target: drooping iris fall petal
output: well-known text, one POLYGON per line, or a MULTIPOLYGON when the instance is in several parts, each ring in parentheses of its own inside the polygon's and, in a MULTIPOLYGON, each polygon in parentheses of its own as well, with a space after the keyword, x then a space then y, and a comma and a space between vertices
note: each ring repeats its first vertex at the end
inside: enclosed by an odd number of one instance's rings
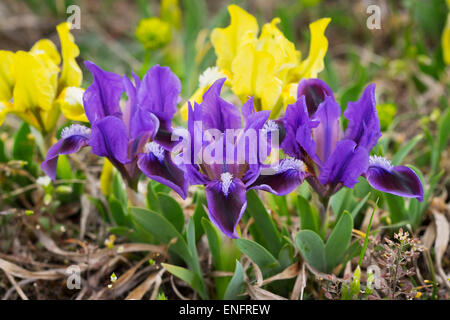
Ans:
POLYGON ((208 183, 205 188, 207 201, 209 210, 209 216, 212 222, 226 235, 231 238, 238 238, 236 227, 245 211, 247 205, 246 196, 246 188, 242 181, 238 179, 234 179, 228 172, 223 173, 220 181, 214 180, 208 183))
POLYGON ((420 201, 423 201, 423 189, 421 181, 415 172, 410 168, 406 166, 392 166, 388 160, 384 158, 376 156, 371 156, 369 166, 365 176, 371 186, 376 189, 385 192, 404 197, 412 198, 416 198, 420 201))
POLYGON ((57 163, 59 155, 68 154, 74 153, 78 151, 83 147, 87 146, 90 134, 90 129, 81 125, 75 124, 71 126, 64 128, 61 134, 61 139, 54 145, 50 148, 47 154, 45 161, 41 165, 42 170, 51 178, 54 180, 56 177, 57 163))
POLYGON ((303 181, 306 176, 306 169, 304 163, 300 160, 292 158, 287 158, 280 161, 278 165, 273 168, 274 172, 271 174, 260 174, 258 177, 248 189, 254 189, 263 190, 274 194, 280 196, 286 195, 295 190, 303 181))
POLYGON ((146 144, 144 153, 141 153, 138 157, 138 167, 146 176, 171 188, 176 192, 184 199, 187 197, 188 182, 186 178, 185 173, 181 168, 174 163, 169 152, 156 142, 153 141, 146 144))
POLYGON ((358 147, 354 141, 345 139, 338 142, 335 149, 322 168, 318 180, 324 185, 330 183, 334 185, 341 183, 348 188, 352 188, 358 181, 358 177, 362 175, 368 169, 369 158, 368 151, 361 147, 358 147))
POLYGON ((130 160, 128 156, 128 142, 126 128, 123 122, 118 118, 114 116, 107 116, 102 119, 97 121, 93 124, 89 141, 89 145, 92 147, 92 152, 97 155, 103 157, 107 157, 113 164, 118 162, 124 164, 129 162, 130 160))

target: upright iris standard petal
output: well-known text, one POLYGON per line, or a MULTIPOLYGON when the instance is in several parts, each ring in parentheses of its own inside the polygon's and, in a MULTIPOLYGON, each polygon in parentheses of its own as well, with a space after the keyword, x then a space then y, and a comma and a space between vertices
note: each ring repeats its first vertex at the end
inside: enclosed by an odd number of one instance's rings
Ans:
POLYGON ((214 83, 203 96, 203 100, 200 106, 202 110, 202 116, 203 126, 205 130, 210 129, 217 129, 224 133, 226 129, 236 129, 241 128, 241 116, 237 107, 221 98, 220 96, 221 90, 226 79, 222 78, 214 82, 214 83))
POLYGON ((290 156, 300 159, 302 156, 302 152, 301 147, 311 158, 315 159, 316 144, 312 138, 311 132, 312 128, 316 126, 309 118, 306 103, 306 96, 301 96, 295 103, 287 106, 285 115, 283 119, 284 129, 285 127, 286 135, 281 145, 282 149, 290 156))
POLYGON ((323 70, 324 66, 324 58, 328 48, 328 41, 324 34, 327 27, 331 20, 330 18, 323 18, 313 22, 309 26, 311 35, 311 39, 308 57, 300 64, 298 72, 300 78, 317 78, 317 74, 323 70))
POLYGON ((380 124, 376 108, 375 93, 375 83, 367 86, 359 100, 355 102, 349 102, 348 107, 344 113, 344 116, 349 120, 345 135, 345 139, 349 139, 355 141, 357 145, 365 148, 370 151, 376 144, 379 138, 381 137, 380 124))
POLYGON ((156 142, 153 141, 146 144, 144 152, 138 156, 138 168, 148 177, 171 188, 176 192, 184 199, 187 197, 188 187, 188 182, 184 171, 172 161, 170 153, 156 142))
POLYGON ((244 128, 243 132, 239 137, 237 141, 237 155, 240 160, 245 160, 246 163, 252 164, 256 164, 264 161, 266 157, 270 154, 271 147, 270 143, 273 136, 273 132, 278 130, 278 124, 272 120, 268 120, 270 116, 270 111, 266 110, 266 111, 255 112, 253 102, 253 98, 250 98, 241 108, 244 118, 244 128), (266 145, 266 149, 265 153, 260 152, 260 148, 264 148, 266 145), (265 144, 261 143, 260 139, 264 139, 266 142, 265 144))
POLYGON ((320 123, 316 128, 312 129, 312 133, 316 146, 316 153, 322 164, 325 163, 332 153, 341 137, 341 129, 339 121, 341 111, 339 106, 332 97, 328 96, 320 105, 318 109, 314 115, 314 119, 320 123))
POLYGON ((96 121, 102 119, 107 116, 112 115, 121 117, 122 113, 119 103, 122 94, 124 90, 122 77, 114 73, 105 71, 100 68, 90 61, 86 61, 85 64, 94 77, 93 82, 86 90, 84 94, 83 99, 86 115, 90 123, 92 124, 96 121))
POLYGON ((407 166, 392 166, 388 160, 382 157, 374 156, 370 156, 369 167, 365 175, 365 176, 372 187, 378 190, 400 196, 412 198, 416 198, 420 201, 423 201, 423 189, 421 181, 415 172, 407 166))
POLYGON ((287 158, 280 161, 278 165, 274 169, 274 174, 260 175, 248 189, 257 189, 267 191, 279 196, 286 195, 295 190, 303 181, 306 176, 306 168, 304 164, 301 160, 293 158, 287 158))
POLYGON ((92 148, 92 152, 97 155, 103 157, 107 157, 113 164, 118 162, 124 164, 129 162, 128 153, 128 141, 126 128, 122 120, 114 116, 107 116, 93 124, 89 144, 92 148))
POLYGON ((209 211, 209 215, 212 222, 226 235, 231 238, 238 238, 238 235, 235 229, 245 211, 247 205, 246 198, 246 190, 245 186, 241 180, 233 178, 231 174, 227 172, 222 173, 221 180, 216 180, 209 182, 206 186, 206 198, 209 211))
POLYGON ((170 122, 177 110, 177 105, 181 88, 181 83, 175 74, 171 71, 169 67, 162 67, 158 65, 154 66, 147 72, 139 86, 137 97, 139 105, 144 109, 153 113, 160 119, 160 122, 170 122))
POLYGON ((367 150, 361 147, 357 147, 355 141, 343 139, 338 143, 335 149, 322 168, 319 178, 320 183, 324 185, 328 183, 335 185, 341 183, 346 187, 351 188, 358 182, 357 178, 363 174, 367 170, 369 162, 369 155, 367 150))
POLYGON ((54 145, 50 148, 43 163, 41 165, 42 170, 52 179, 55 180, 56 176, 57 163, 59 155, 65 154, 69 154, 77 152, 81 148, 87 146, 89 138, 90 133, 90 129, 81 125, 75 124, 63 129, 61 135, 61 139, 54 145))
POLYGON ((305 96, 306 105, 308 110, 308 113, 310 117, 316 112, 319 106, 325 99, 328 96, 334 99, 334 95, 330 87, 323 81, 319 79, 302 79, 299 83, 297 90, 297 96, 299 100, 303 96, 305 96))

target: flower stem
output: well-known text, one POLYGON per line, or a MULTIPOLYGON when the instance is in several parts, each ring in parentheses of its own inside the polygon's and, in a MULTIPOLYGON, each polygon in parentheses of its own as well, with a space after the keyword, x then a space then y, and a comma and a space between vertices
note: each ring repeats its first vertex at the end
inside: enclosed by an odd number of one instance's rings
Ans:
POLYGON ((128 186, 128 183, 126 186, 127 197, 128 195, 128 201, 130 202, 131 206, 138 207, 143 207, 145 206, 142 200, 137 192, 132 188, 128 186))
POLYGON ((321 210, 322 232, 323 236, 325 236, 328 228, 330 211, 329 208, 329 203, 330 197, 324 197, 326 198, 321 198, 321 201, 322 205, 321 210))

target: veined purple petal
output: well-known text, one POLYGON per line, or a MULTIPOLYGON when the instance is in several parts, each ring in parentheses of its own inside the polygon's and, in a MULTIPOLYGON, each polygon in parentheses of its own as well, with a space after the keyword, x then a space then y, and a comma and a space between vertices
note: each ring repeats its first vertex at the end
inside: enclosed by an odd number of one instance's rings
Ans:
POLYGON ((116 117, 112 116, 108 116, 94 123, 89 141, 89 144, 92 148, 92 152, 97 155, 102 157, 106 157, 113 162, 118 162, 124 164, 129 162, 128 153, 128 144, 127 131, 124 123, 116 117))
POLYGON ((377 114, 375 96, 375 84, 371 84, 367 86, 359 100, 355 102, 349 102, 346 110, 343 115, 349 120, 345 135, 345 139, 349 139, 355 141, 357 145, 365 148, 370 152, 377 142, 381 135, 379 119, 377 114))
POLYGON ((369 160, 369 155, 367 150, 361 147, 357 147, 356 143, 351 140, 344 139, 338 143, 334 151, 325 163, 321 170, 319 181, 324 185, 328 183, 334 184, 343 183, 346 187, 351 188, 358 182, 357 178, 367 171, 369 160))
POLYGON ((173 130, 172 125, 170 121, 161 121, 163 122, 159 122, 159 127, 154 138, 155 141, 162 145, 168 150, 172 150, 178 142, 179 141, 174 141, 172 140, 173 130))
POLYGON ((235 229, 245 211, 247 205, 246 198, 246 189, 242 181, 224 173, 221 180, 216 180, 209 182, 206 186, 206 198, 209 211, 209 216, 212 222, 226 235, 231 238, 238 238, 238 235, 235 229))
POLYGON ((171 71, 169 67, 163 67, 156 65, 151 68, 145 75, 140 84, 137 94, 139 105, 146 110, 151 112, 157 116, 160 121, 170 123, 177 110, 177 105, 181 88, 181 83, 175 74, 171 71))
POLYGON ((124 89, 128 98, 128 100, 123 111, 123 114, 122 119, 127 128, 129 136, 131 136, 131 133, 130 133, 132 126, 130 122, 135 113, 138 108, 137 101, 137 92, 136 88, 128 77, 126 76, 127 75, 123 76, 123 83, 124 89))
POLYGON ((372 187, 378 190, 400 196, 411 198, 416 198, 420 201, 423 201, 423 186, 417 174, 410 168, 406 166, 392 166, 388 160, 382 157, 375 156, 371 156, 369 162, 369 167, 365 175, 366 178, 372 187))
POLYGON ((316 158, 316 145, 311 135, 313 126, 317 126, 310 119, 308 115, 308 109, 307 111, 305 96, 301 96, 295 103, 287 106, 285 115, 283 121, 285 132, 285 137, 282 142, 281 147, 285 153, 294 158, 302 158, 302 147, 310 157, 314 159, 316 158))
POLYGON ((304 164, 301 160, 292 158, 287 158, 280 161, 280 163, 274 169, 274 173, 269 175, 260 175, 256 180, 248 189, 257 189, 269 192, 279 196, 285 195, 290 193, 298 187, 303 181, 306 175, 306 168, 304 164))
POLYGON ((169 152, 156 142, 152 141, 145 145, 145 153, 140 154, 138 157, 138 166, 143 173, 148 177, 171 188, 176 192, 184 199, 187 197, 188 187, 188 182, 186 178, 185 171, 174 163, 169 152))
POLYGON ((122 114, 119 103, 122 94, 124 90, 122 77, 114 73, 105 71, 100 68, 90 61, 85 61, 86 66, 93 76, 93 82, 86 90, 83 96, 83 101, 86 115, 91 124, 98 120, 102 119, 107 116, 113 115, 118 117, 122 117, 122 114))
POLYGON ((160 126, 158 118, 152 113, 145 110, 141 108, 138 108, 131 118, 130 123, 131 124, 130 129, 130 138, 134 139, 146 132, 149 136, 153 138, 156 134, 160 126))
POLYGON ((238 108, 220 97, 221 90, 226 78, 216 80, 204 94, 202 103, 201 103, 203 123, 204 130, 211 129, 217 129, 223 132, 227 129, 236 129, 241 128, 241 116, 238 108))
POLYGON ((131 71, 132 76, 134 80, 136 91, 137 93, 137 89, 138 91, 141 83, 141 81, 138 75, 133 71, 131 71))
POLYGON ((248 122, 248 118, 253 114, 256 112, 254 108, 254 96, 251 96, 244 104, 241 108, 241 112, 244 118, 246 125, 248 122))
POLYGON ((313 138, 316 144, 316 153, 321 162, 321 166, 326 162, 334 150, 341 136, 341 128, 339 122, 341 111, 340 107, 332 98, 327 96, 323 102, 319 106, 314 115, 314 119, 318 121, 319 125, 315 128, 312 131, 313 138))
POLYGON ((206 185, 210 180, 207 176, 201 173, 198 165, 194 164, 186 164, 185 166, 187 174, 187 178, 189 182, 189 185, 206 185))
POLYGON ((253 104, 253 98, 251 98, 242 106, 242 111, 245 121, 245 126, 243 132, 236 141, 238 157, 242 158, 242 150, 244 150, 243 155, 246 163, 256 164, 265 160, 266 159, 260 159, 260 147, 264 145, 259 142, 261 138, 265 140, 266 152, 264 158, 270 154, 270 144, 274 131, 278 131, 278 124, 273 120, 268 120, 270 116, 270 110, 255 112, 253 104))
POLYGON ((57 163, 59 155, 65 154, 69 154, 77 152, 81 148, 87 146, 89 138, 90 133, 90 129, 84 126, 78 124, 74 124, 69 127, 64 128, 61 133, 61 139, 48 150, 45 161, 41 165, 42 170, 53 180, 57 179, 56 178, 57 163))
POLYGON ((202 109, 198 103, 194 102, 194 108, 189 101, 188 104, 188 130, 190 138, 190 150, 187 150, 187 152, 190 152, 190 164, 194 164, 198 162, 196 161, 201 154, 201 150, 203 143, 203 124, 202 120, 203 118, 202 113, 202 109))
POLYGON ((331 97, 334 102, 334 95, 331 89, 323 80, 317 79, 311 78, 313 79, 302 79, 299 83, 297 91, 297 97, 299 100, 302 96, 306 96, 305 97, 306 104, 309 116, 312 117, 317 110, 320 104, 324 101, 327 96, 331 97))

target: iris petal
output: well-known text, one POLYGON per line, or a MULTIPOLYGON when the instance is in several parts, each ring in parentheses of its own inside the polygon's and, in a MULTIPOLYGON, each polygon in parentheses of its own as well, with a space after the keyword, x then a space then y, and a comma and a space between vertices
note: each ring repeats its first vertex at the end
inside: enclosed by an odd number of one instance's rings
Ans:
POLYGON ((415 172, 407 166, 386 166, 381 163, 372 161, 365 175, 368 181, 372 187, 378 190, 400 196, 411 198, 416 198, 420 201, 423 201, 423 189, 421 181, 415 172))
POLYGON ((302 161, 297 159, 290 158, 286 159, 283 159, 275 170, 277 171, 273 174, 265 175, 260 175, 256 180, 248 189, 257 189, 267 191, 279 196, 286 195, 296 189, 303 181, 306 175, 305 167, 302 161))
POLYGON ((68 154, 74 153, 78 151, 83 147, 88 146, 89 133, 89 129, 83 126, 79 125, 71 125, 73 126, 64 129, 62 133, 62 139, 60 140, 49 149, 47 153, 46 158, 41 165, 42 170, 52 179, 55 180, 56 178, 57 163, 59 155, 68 154))
POLYGON ((349 121, 345 134, 345 138, 355 141, 360 146, 365 148, 369 151, 375 146, 379 138, 381 137, 380 124, 376 108, 375 93, 375 85, 372 84, 367 86, 359 100, 355 102, 349 102, 348 107, 344 113, 344 115, 349 121))
POLYGON ((367 170, 369 162, 369 157, 368 152, 364 148, 358 147, 354 141, 344 139, 338 143, 334 151, 326 162, 322 169, 318 180, 324 185, 328 183, 331 183, 335 185, 342 182, 346 187, 351 188, 358 182, 358 177, 362 175, 367 170))
POLYGON ((236 227, 245 211, 247 205, 246 198, 246 189, 243 183, 238 179, 233 179, 227 190, 229 194, 225 195, 222 189, 222 182, 217 180, 209 182, 206 186, 206 196, 210 219, 224 234, 231 238, 238 238, 236 227))
POLYGON ((301 96, 295 103, 287 106, 285 115, 283 119, 284 126, 286 133, 286 135, 281 145, 282 148, 290 157, 301 158, 302 154, 301 148, 303 148, 311 158, 315 159, 316 157, 315 153, 316 145, 311 136, 311 131, 314 124, 310 121, 306 104, 306 96, 301 96))
POLYGON ((332 97, 334 101, 334 95, 330 87, 323 81, 319 79, 315 79, 302 79, 299 83, 297 90, 297 97, 305 96, 308 113, 310 117, 316 112, 319 106, 325 99, 328 96, 332 97))
POLYGON ((341 111, 339 106, 332 97, 327 96, 324 102, 321 103, 317 111, 314 115, 314 119, 318 121, 319 125, 315 128, 312 131, 313 138, 316 144, 316 153, 322 164, 324 164, 332 153, 336 146, 341 136, 341 128, 339 122, 341 111))
POLYGON ((184 199, 187 197, 188 187, 188 183, 184 171, 172 161, 169 151, 163 150, 161 154, 149 152, 140 154, 138 158, 138 168, 148 177, 171 188, 176 192, 184 199))
POLYGON ((98 121, 93 125, 89 143, 92 147, 92 152, 97 155, 103 157, 107 157, 113 164, 117 162, 124 164, 129 162, 128 155, 128 139, 125 125, 121 120, 113 116, 108 116, 98 121))
POLYGON ((177 110, 177 105, 181 89, 181 85, 180 81, 175 74, 171 71, 169 67, 162 67, 158 65, 154 66, 147 72, 139 86, 137 93, 138 104, 144 109, 151 112, 157 116, 161 123, 167 121, 169 124, 177 110))
POLYGON ((238 108, 220 97, 221 90, 226 79, 222 78, 214 82, 204 95, 203 100, 200 106, 202 110, 202 118, 204 130, 211 129, 217 129, 223 132, 227 129, 236 129, 241 128, 241 116, 238 108))
POLYGON ((110 115, 121 116, 122 114, 119 103, 122 94, 124 90, 122 77, 114 73, 105 71, 100 68, 90 61, 85 61, 86 66, 92 74, 94 79, 91 85, 86 90, 84 94, 83 99, 86 115, 91 124, 98 120, 110 115))

